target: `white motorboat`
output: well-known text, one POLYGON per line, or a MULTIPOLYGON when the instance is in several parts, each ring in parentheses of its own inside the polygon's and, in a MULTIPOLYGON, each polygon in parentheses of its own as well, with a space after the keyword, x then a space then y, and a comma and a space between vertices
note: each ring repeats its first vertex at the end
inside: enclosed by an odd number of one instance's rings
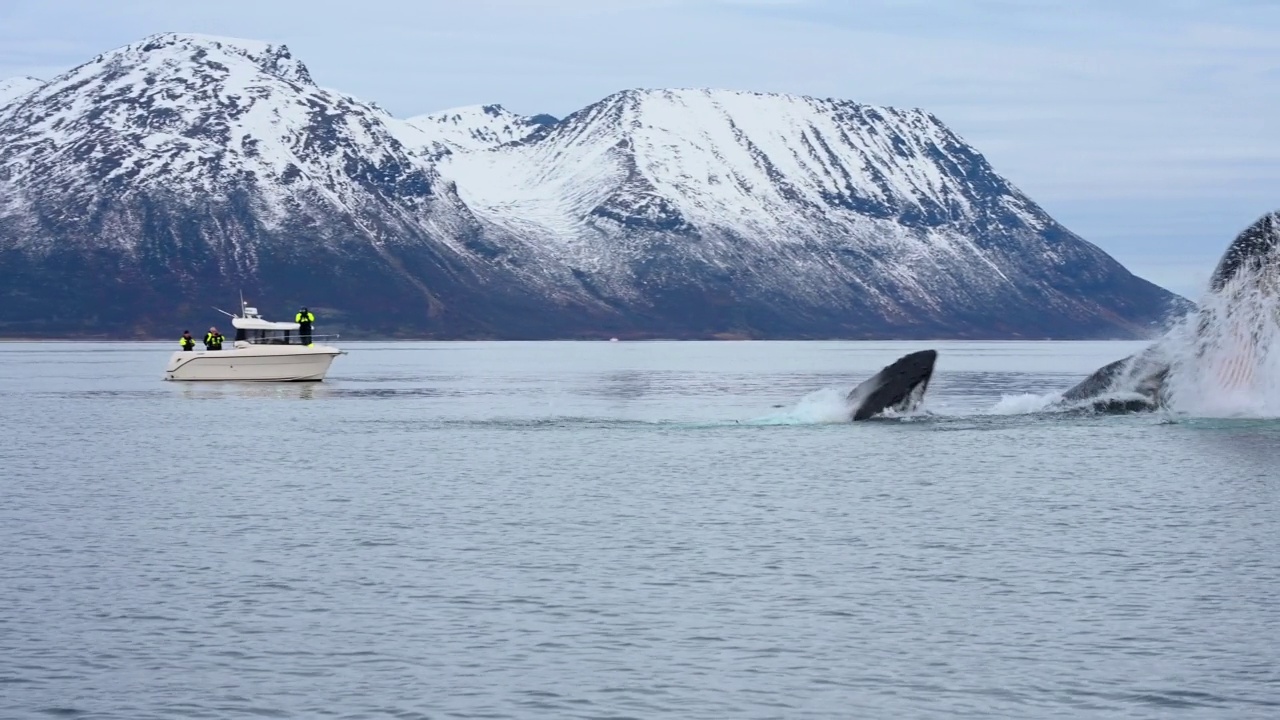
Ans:
POLYGON ((314 341, 326 336, 311 336, 307 344, 299 334, 300 326, 295 322, 274 322, 263 319, 254 308, 244 306, 242 301, 240 316, 229 314, 237 334, 230 349, 212 350, 180 350, 173 353, 165 371, 165 380, 194 381, 254 381, 259 382, 322 381, 335 357, 346 352, 314 341))

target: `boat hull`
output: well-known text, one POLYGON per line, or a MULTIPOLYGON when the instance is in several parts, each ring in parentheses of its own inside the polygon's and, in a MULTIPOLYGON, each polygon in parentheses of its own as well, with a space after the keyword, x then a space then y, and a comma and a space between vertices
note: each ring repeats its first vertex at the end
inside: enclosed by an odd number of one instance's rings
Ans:
POLYGON ((327 346, 293 346, 251 345, 227 350, 209 351, 180 351, 174 352, 165 371, 165 380, 184 381, 298 382, 323 380, 334 358, 343 351, 327 346))

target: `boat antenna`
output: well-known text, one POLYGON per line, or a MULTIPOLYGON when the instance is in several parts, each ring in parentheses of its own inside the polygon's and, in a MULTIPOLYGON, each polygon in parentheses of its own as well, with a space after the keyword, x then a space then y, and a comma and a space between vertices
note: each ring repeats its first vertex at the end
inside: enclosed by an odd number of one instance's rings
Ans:
POLYGON ((221 309, 214 306, 213 309, 227 316, 232 318, 236 318, 237 316, 233 314, 221 309))

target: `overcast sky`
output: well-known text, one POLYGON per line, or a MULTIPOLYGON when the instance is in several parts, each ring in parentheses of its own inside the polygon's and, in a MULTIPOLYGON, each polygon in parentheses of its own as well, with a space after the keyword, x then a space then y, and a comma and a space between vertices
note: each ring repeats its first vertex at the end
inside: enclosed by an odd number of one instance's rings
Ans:
POLYGON ((930 110, 984 154, 1003 174, 1070 229, 1103 248, 1136 273, 1194 299, 1231 238, 1263 213, 1280 208, 1280 131, 1263 129, 1280 124, 1280 0, 596 0, 109 0, 3 0, 0 4, 0 78, 27 74, 47 79, 105 51, 161 31, 196 32, 285 43, 319 83, 374 102, 402 117, 469 104, 498 103, 517 113, 563 115, 623 88, 708 87, 815 95, 930 110))

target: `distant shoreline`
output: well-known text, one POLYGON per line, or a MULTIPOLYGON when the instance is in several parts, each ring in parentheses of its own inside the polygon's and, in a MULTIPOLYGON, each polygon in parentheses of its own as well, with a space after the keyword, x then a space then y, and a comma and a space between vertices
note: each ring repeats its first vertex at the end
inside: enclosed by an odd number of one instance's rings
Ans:
MULTIPOLYGON (((449 343, 471 343, 502 342, 506 343, 567 342, 587 343, 638 342, 914 342, 926 343, 1009 342, 1148 342, 1154 338, 1086 338, 940 337, 935 338, 899 337, 850 338, 846 337, 808 338, 692 337, 599 338, 437 338, 373 337, 361 336, 334 340, 335 345, 345 342, 358 343, 419 343, 426 342, 449 343)), ((122 338, 101 336, 15 336, 0 338, 0 343, 116 343, 145 344, 176 342, 177 336, 173 338, 122 338)))

